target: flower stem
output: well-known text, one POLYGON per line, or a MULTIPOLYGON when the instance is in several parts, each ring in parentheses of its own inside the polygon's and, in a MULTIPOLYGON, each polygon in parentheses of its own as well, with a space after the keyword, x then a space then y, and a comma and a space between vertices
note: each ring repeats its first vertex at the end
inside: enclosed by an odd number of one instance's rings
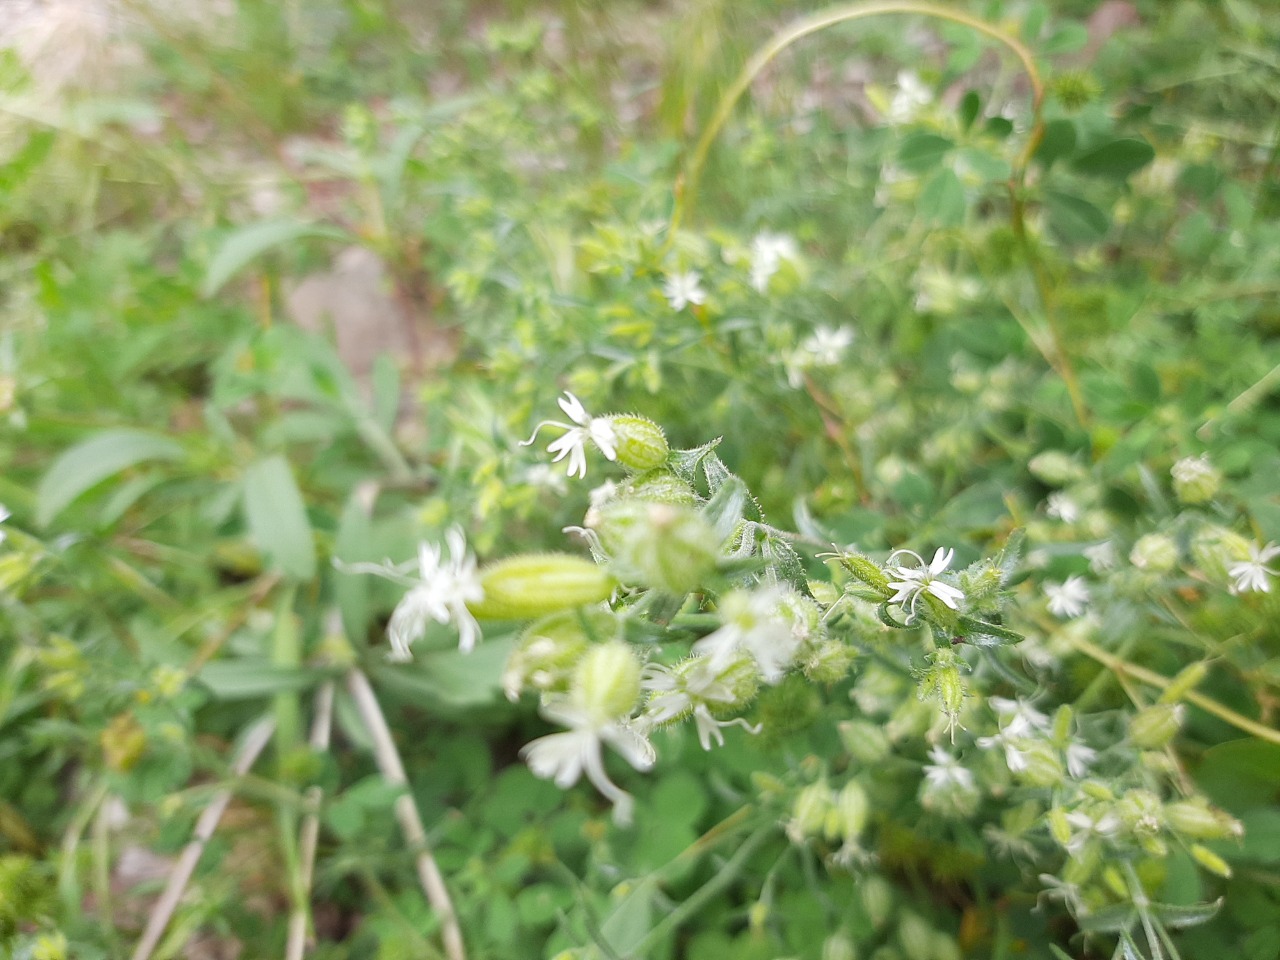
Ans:
MULTIPOLYGON (((309 899, 319 832, 319 809, 323 790, 317 785, 309 788, 305 796, 306 812, 302 821, 298 844, 299 856, 300 890, 290 917, 285 955, 286 960, 302 960, 305 952, 309 922, 309 899)), ((316 694, 315 707, 309 741, 310 748, 318 753, 328 751, 330 742, 335 689, 332 681, 323 685, 316 694)))
POLYGON ((420 882, 430 905, 439 918, 443 943, 449 960, 465 960, 466 955, 457 915, 428 841, 422 821, 409 791, 407 777, 399 754, 380 706, 365 674, 357 668, 348 673, 347 684, 363 723, 373 742, 376 761, 384 778, 388 783, 405 788, 395 803, 395 814, 410 848, 416 852, 416 864, 420 882))
MULTIPOLYGON (((1275 744, 1280 744, 1280 731, 1275 730, 1234 711, 1211 698, 1192 690, 1184 694, 1184 699, 1242 731, 1275 744)), ((1150 685, 1165 689, 1172 683, 1171 679, 1117 657, 1086 640, 1078 638, 1073 643, 1078 650, 1097 661, 1119 676, 1127 675, 1150 685)))

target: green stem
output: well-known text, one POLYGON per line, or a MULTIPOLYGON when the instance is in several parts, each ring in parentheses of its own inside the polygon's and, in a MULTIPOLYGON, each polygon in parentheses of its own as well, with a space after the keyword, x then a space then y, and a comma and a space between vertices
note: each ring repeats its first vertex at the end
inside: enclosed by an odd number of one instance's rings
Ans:
POLYGON ((737 880, 747 862, 763 844, 775 834, 777 827, 770 823, 757 829, 742 845, 728 862, 714 874, 712 878, 655 925, 639 944, 634 952, 635 956, 641 957, 680 927, 686 921, 701 911, 730 885, 737 880))
POLYGON ((1044 96, 1044 86, 1029 49, 1019 41, 991 24, 962 12, 939 4, 901 0, 898 2, 876 2, 837 7, 801 19, 780 31, 751 57, 738 76, 723 95, 694 148, 678 186, 667 243, 671 244, 686 213, 693 209, 699 181, 712 145, 731 115, 738 101, 765 67, 785 49, 803 38, 837 24, 880 15, 895 14, 919 15, 959 23, 1004 45, 1018 58, 1032 85, 1033 126, 1025 148, 1015 164, 1014 177, 1020 181, 1044 131, 1041 113, 1044 96))

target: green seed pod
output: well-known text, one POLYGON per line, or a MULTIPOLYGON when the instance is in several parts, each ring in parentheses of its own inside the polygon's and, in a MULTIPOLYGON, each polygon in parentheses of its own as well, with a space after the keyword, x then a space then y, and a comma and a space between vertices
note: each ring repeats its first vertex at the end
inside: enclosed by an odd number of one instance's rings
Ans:
POLYGON ((848 645, 835 640, 828 639, 812 647, 803 657, 801 665, 804 673, 809 679, 817 683, 830 684, 838 682, 846 677, 853 662, 857 656, 856 650, 848 645))
POLYGON ((1178 561, 1178 551, 1176 543, 1169 537, 1163 534, 1153 533, 1139 538, 1130 552, 1130 562, 1137 568, 1152 573, 1167 573, 1174 569, 1178 561))
POLYGON ((850 843, 855 842, 865 828, 869 812, 869 800, 865 791, 857 781, 851 780, 836 794, 834 807, 829 812, 824 825, 824 832, 828 839, 844 841, 850 843))
POLYGON ((1199 457, 1188 457, 1176 462, 1171 469, 1173 490, 1179 501, 1185 504, 1191 505, 1207 503, 1215 497, 1221 487, 1223 476, 1210 461, 1206 454, 1199 457))
POLYGON ((934 932, 929 923, 915 913, 904 912, 899 921, 898 938, 903 953, 907 960, 934 960, 933 946, 934 932))
POLYGON ((845 931, 839 931, 830 935, 823 943, 821 953, 821 960, 857 960, 857 953, 853 942, 845 931))
POLYGON ((593 717, 604 721, 629 716, 640 694, 640 680, 641 666, 636 655, 629 645, 620 641, 611 641, 588 649, 574 669, 571 687, 571 698, 593 717))
POLYGON ((810 837, 821 835, 825 828, 828 815, 834 807, 834 796, 825 782, 821 781, 805 786, 795 797, 792 808, 792 816, 788 829, 788 834, 794 842, 798 843, 810 837))
POLYGON ((602 601, 608 598, 614 587, 614 580, 607 572, 589 560, 565 554, 550 553, 514 556, 485 567, 479 575, 484 594, 483 600, 467 605, 477 619, 530 619, 602 601))
POLYGON ((623 498, 653 502, 692 506, 697 502, 696 494, 692 487, 669 470, 659 468, 638 475, 625 485, 622 491, 623 498))
POLYGON ((893 886, 879 874, 871 874, 860 881, 858 891, 861 897, 863 907, 873 927, 878 930, 885 925, 892 914, 895 904, 895 895, 893 886))
POLYGON ((893 592, 889 587, 889 579, 878 565, 869 558, 859 554, 841 554, 840 563, 855 577, 886 597, 890 596, 893 592))
POLYGON ((1243 825, 1223 811, 1213 808, 1201 797, 1167 804, 1164 809, 1165 819, 1173 830, 1189 838, 1200 840, 1216 840, 1237 838, 1243 835, 1243 825))
POLYGON ((1049 450, 1033 456, 1026 466, 1033 476, 1050 486, 1063 487, 1083 479, 1087 474, 1078 462, 1070 455, 1062 451, 1049 450))
POLYGON ((633 471, 647 471, 658 467, 665 463, 670 453, 670 448, 661 427, 649 419, 634 414, 612 415, 607 418, 613 427, 616 439, 617 461, 633 471))
POLYGON ((1071 839, 1072 831, 1065 812, 1061 807, 1055 807, 1048 812, 1046 816, 1051 834, 1054 840, 1065 848, 1071 839))
POLYGON ((1130 741, 1141 749, 1156 750, 1168 745, 1179 731, 1185 714, 1185 705, 1162 703, 1141 709, 1130 719, 1129 734, 1130 741))

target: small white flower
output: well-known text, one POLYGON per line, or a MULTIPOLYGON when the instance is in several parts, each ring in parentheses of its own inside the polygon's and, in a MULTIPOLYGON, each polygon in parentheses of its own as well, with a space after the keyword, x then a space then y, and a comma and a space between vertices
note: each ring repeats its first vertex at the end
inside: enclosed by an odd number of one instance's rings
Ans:
MULTIPOLYGON (((10 517, 10 511, 2 504, 0 504, 0 524, 1 524, 10 517)), ((0 544, 4 543, 7 538, 7 532, 2 528, 0 528, 0 544)))
POLYGON ((569 457, 567 476, 586 477, 586 445, 588 441, 594 444, 609 461, 616 461, 616 433, 611 419, 607 417, 594 417, 589 414, 575 395, 565 390, 565 397, 558 400, 558 404, 574 425, 549 420, 540 422, 528 440, 520 442, 522 446, 531 444, 536 440, 538 432, 545 426, 554 426, 566 430, 563 435, 548 445, 547 452, 556 454, 553 463, 569 457))
POLYGON ((885 571, 892 579, 888 586, 897 592, 887 602, 901 606, 908 611, 907 623, 914 621, 921 595, 927 592, 953 610, 958 610, 958 603, 965 597, 962 591, 936 578, 949 567, 954 555, 954 549, 946 550, 940 547, 928 564, 914 551, 900 549, 893 552, 886 563, 885 571), (900 556, 912 557, 916 562, 916 566, 908 568, 894 562, 900 556))
POLYGON ((1087 774, 1089 767, 1097 756, 1097 751, 1081 743, 1072 743, 1066 749, 1066 763, 1069 775, 1076 779, 1081 779, 1087 774))
POLYGON ((854 330, 847 326, 833 327, 821 325, 802 341, 795 350, 785 356, 783 363, 786 371, 789 385, 794 389, 799 389, 803 384, 804 372, 812 368, 829 368, 837 366, 842 362, 845 353, 856 337, 854 330))
POLYGON ((1208 454, 1204 454, 1198 457, 1186 457, 1176 462, 1171 469, 1171 475, 1174 480, 1182 484, 1191 484, 1208 477, 1215 476, 1217 472, 1210 460, 1208 454))
POLYGON ((1071 576, 1061 584, 1052 582, 1044 584, 1044 592, 1048 600, 1048 608, 1055 616, 1067 618, 1076 618, 1084 613, 1090 600, 1090 590, 1081 576, 1071 576))
POLYGON ((480 636, 479 624, 466 605, 483 600, 484 592, 478 576, 475 557, 468 552, 463 532, 455 526, 446 535, 450 555, 446 561, 441 545, 423 543, 419 546, 416 577, 411 575, 414 565, 412 561, 402 565, 364 563, 338 564, 344 571, 378 575, 410 588, 393 612, 388 625, 388 638, 393 648, 388 658, 399 663, 411 659, 410 645, 424 635, 428 621, 453 624, 459 631, 459 649, 466 654, 473 649, 480 636))
POLYGON ((1234 579, 1230 589, 1233 594, 1247 592, 1270 592, 1269 576, 1278 576, 1280 572, 1266 565, 1268 561, 1280 555, 1280 547, 1270 541, 1265 547, 1260 547, 1255 543, 1248 545, 1250 560, 1232 564, 1227 573, 1234 579))
POLYGON ((1026 701, 993 696, 989 698, 988 703, 998 716, 1001 722, 1002 732, 1012 737, 1026 737, 1048 732, 1053 725, 1049 717, 1026 701))
POLYGON ((924 767, 925 778, 930 786, 940 789, 954 784, 965 789, 974 789, 976 785, 973 772, 960 764, 958 760, 950 755, 938 744, 931 749, 930 756, 933 763, 924 767))
POLYGON ((731 704, 734 700, 733 692, 723 680, 721 674, 712 668, 709 660, 705 660, 692 669, 677 671, 662 664, 652 663, 645 666, 641 687, 652 694, 640 722, 647 727, 657 726, 687 715, 693 716, 701 747, 710 751, 713 739, 720 747, 724 745, 723 728, 736 725, 753 734, 759 734, 761 727, 752 725, 742 718, 719 720, 711 712, 708 703, 731 704))
POLYGON ((604 768, 600 745, 607 743, 634 768, 641 771, 648 771, 655 763, 655 754, 650 742, 624 718, 599 716, 566 697, 548 701, 540 711, 545 718, 568 728, 565 732, 552 734, 539 738, 524 746, 520 752, 536 777, 553 780, 562 790, 572 786, 584 773, 597 790, 614 804, 614 821, 623 825, 630 823, 633 806, 632 797, 611 781, 604 768))
POLYGON ((705 302, 706 294, 700 284, 700 275, 696 270, 668 275, 663 284, 662 291, 673 310, 680 311, 690 304, 700 305, 705 302))
POLYGON ((1006 729, 996 735, 977 738, 975 743, 982 749, 1003 749, 1005 756, 1006 765, 1011 772, 1019 772, 1025 770, 1028 765, 1025 754, 1026 740, 1013 735, 1006 729))
POLYGON ((1082 554, 1089 562, 1091 570, 1095 573, 1100 573, 1114 568, 1119 561, 1113 541, 1107 540, 1083 549, 1082 554))
POLYGON ((898 88, 891 101, 889 109, 889 120, 894 123, 903 123, 912 120, 919 112, 920 108, 932 103, 933 91, 923 84, 918 75, 911 71, 903 70, 898 73, 897 78, 898 88))
POLYGON ((783 260, 796 260, 798 253, 795 242, 791 237, 766 231, 758 234, 751 243, 750 280, 752 287, 763 295, 767 290, 769 281, 780 267, 783 260))
POLYGON ((1115 834, 1121 828, 1121 821, 1114 813, 1108 812, 1092 815, 1079 810, 1066 814, 1066 819, 1073 829, 1073 833, 1065 845, 1069 854, 1074 857, 1078 855, 1092 837, 1097 837, 1105 839, 1115 834))
POLYGON ((753 592, 735 591, 728 594, 721 601, 719 611, 724 623, 716 631, 701 638, 692 647, 693 654, 708 657, 711 669, 719 673, 742 651, 748 654, 756 661, 765 682, 776 683, 793 659, 799 644, 791 622, 778 608, 785 592, 780 588, 766 587, 753 592))
POLYGON ((1049 495, 1046 501, 1046 513, 1050 516, 1069 524, 1079 519, 1080 513, 1080 507, 1068 495, 1060 491, 1055 491, 1049 495))

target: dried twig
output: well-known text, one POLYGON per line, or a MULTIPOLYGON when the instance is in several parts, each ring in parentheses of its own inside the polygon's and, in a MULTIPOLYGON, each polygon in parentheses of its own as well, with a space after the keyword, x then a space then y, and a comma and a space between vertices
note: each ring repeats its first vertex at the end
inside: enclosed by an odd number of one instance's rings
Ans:
MULTIPOLYGON (((396 799, 395 812, 405 838, 416 853, 416 864, 420 882, 431 906, 439 918, 445 950, 449 960, 465 960, 465 950, 456 913, 440 872, 430 848, 422 822, 411 795, 407 790, 396 799)), ((365 675, 357 668, 348 673, 347 684, 363 723, 373 740, 375 757, 384 778, 393 785, 407 788, 407 776, 379 704, 365 675)))
MULTIPOLYGON (((174 913, 206 845, 216 828, 232 796, 232 789, 228 787, 215 794, 197 820, 193 838, 184 849, 169 876, 164 891, 153 909, 143 934, 132 956, 134 960, 149 960, 174 913)), ((245 737, 232 766, 232 775, 238 778, 246 774, 266 746, 274 732, 274 718, 266 717, 253 726, 245 737)))
MULTIPOLYGON (((301 960, 305 953, 309 920, 309 901, 319 829, 319 808, 322 796, 322 788, 316 784, 306 791, 304 802, 307 811, 301 824, 299 843, 300 875, 300 895, 290 917, 285 960, 301 960)), ((323 752, 329 749, 333 713, 334 685, 328 681, 317 691, 315 709, 309 742, 314 751, 323 752)))

